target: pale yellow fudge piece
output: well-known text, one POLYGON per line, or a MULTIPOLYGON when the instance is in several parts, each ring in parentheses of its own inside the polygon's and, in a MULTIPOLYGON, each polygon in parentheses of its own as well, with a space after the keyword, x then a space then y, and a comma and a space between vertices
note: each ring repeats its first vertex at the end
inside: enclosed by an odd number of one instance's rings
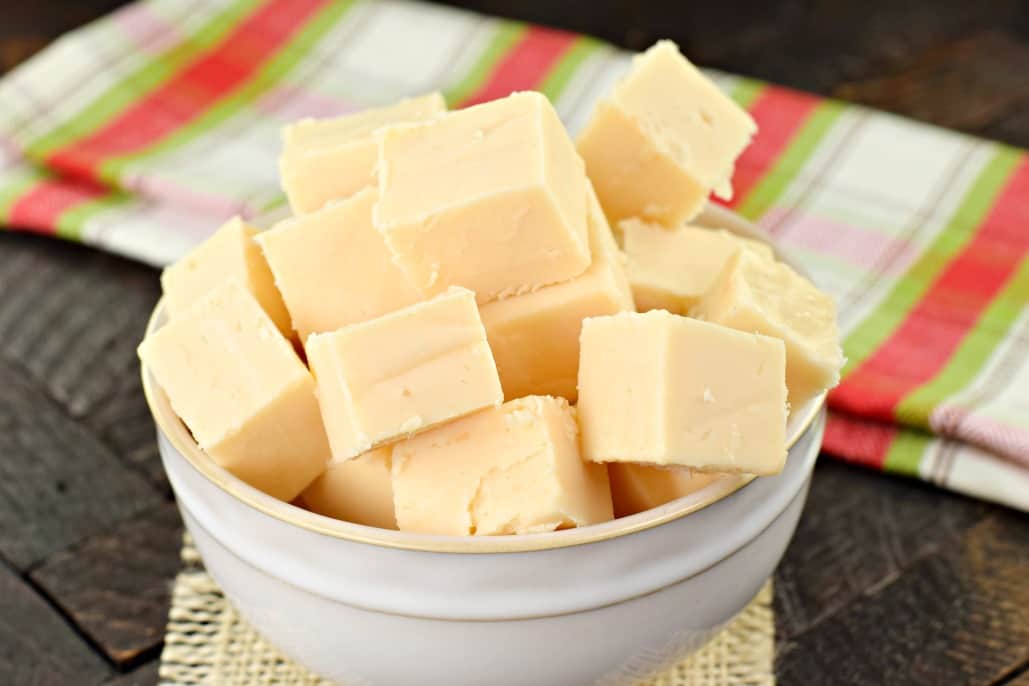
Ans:
POLYGON ((679 53, 675 43, 661 41, 634 59, 631 72, 616 86, 610 98, 601 102, 576 143, 606 213, 612 222, 631 217, 639 217, 671 228, 696 217, 712 190, 724 200, 732 197, 730 181, 736 160, 758 128, 751 117, 679 53))
POLYGON ((626 270, 638 311, 664 309, 677 314, 687 314, 707 291, 735 252, 740 249, 751 249, 770 259, 774 259, 773 251, 767 244, 735 235, 723 229, 711 229, 686 225, 672 229, 635 219, 620 221, 624 250, 627 258, 626 270))
POLYGON ((586 319, 582 326, 578 415, 583 434, 583 453, 587 459, 598 462, 627 462, 685 466, 696 470, 773 474, 781 471, 786 455, 785 435, 786 413, 785 350, 781 340, 655 310, 647 313, 626 313, 586 319))
POLYGON ((235 280, 220 285, 180 315, 150 335, 139 345, 139 355, 168 397, 172 408, 189 428, 200 447, 208 453, 213 460, 248 484, 284 501, 291 501, 322 472, 329 457, 329 447, 315 395, 315 380, 251 293, 235 280))
POLYGON ((569 281, 544 287, 537 291, 492 302, 479 308, 507 400, 535 394, 561 396, 575 402, 581 322, 586 317, 634 309, 632 294, 624 272, 622 255, 596 199, 590 189, 589 222, 592 262, 585 273, 569 281))
POLYGON ((480 304, 576 277, 590 265, 590 255, 586 216, 586 181, 582 162, 549 101, 540 93, 524 92, 445 115, 425 124, 392 126, 381 131, 379 171, 380 198, 375 210, 376 225, 382 230, 399 266, 406 272, 415 286, 428 296, 455 284, 475 291, 480 304))
POLYGON ((791 405, 795 407, 824 390, 836 386, 844 359, 839 343, 834 300, 788 266, 744 250, 732 258, 693 312, 695 316, 742 331, 755 332, 782 339, 786 347, 786 381, 791 405))
POLYGON ((580 458, 577 429, 572 410, 563 398, 528 396, 474 414, 396 444, 393 453, 393 483, 398 527, 404 531, 452 535, 489 535, 534 533, 610 521, 613 515, 607 472, 603 465, 587 464, 580 458))
POLYGON ((376 184, 375 168, 378 161, 378 145, 372 133, 381 127, 404 122, 426 121, 446 111, 445 102, 439 92, 401 101, 393 105, 366 110, 345 116, 322 119, 305 119, 284 128, 280 170, 282 185, 294 214, 300 215, 317 210, 330 201, 346 198, 364 188, 376 184))
POLYGON ((486 407, 499 405, 504 397, 472 292, 456 287, 439 296, 362 323, 351 325, 330 333, 312 334, 306 342, 308 361, 316 379, 318 396, 334 459, 341 460, 354 457, 378 445, 394 440, 486 407))
POLYGON ((161 276, 166 311, 169 317, 174 319, 217 286, 229 280, 237 280, 247 288, 285 336, 291 336, 290 319, 267 263, 255 239, 259 231, 236 216, 223 225, 210 237, 177 262, 165 268, 161 276))
POLYGON ((349 522, 389 529, 396 529, 391 474, 391 447, 384 446, 350 459, 330 462, 324 473, 305 489, 302 495, 302 503, 313 512, 349 522))
POLYGON ((719 474, 695 472, 685 467, 660 467, 628 463, 609 463, 608 468, 614 506, 615 517, 627 516, 656 507, 698 491, 724 476, 719 474))
POLYGON ((394 262, 381 234, 373 225, 371 214, 378 195, 376 188, 367 188, 348 199, 334 202, 314 212, 286 220, 258 236, 257 240, 263 250, 284 299, 294 327, 304 342, 311 333, 331 331, 346 325, 374 318, 419 301, 421 297, 394 262))

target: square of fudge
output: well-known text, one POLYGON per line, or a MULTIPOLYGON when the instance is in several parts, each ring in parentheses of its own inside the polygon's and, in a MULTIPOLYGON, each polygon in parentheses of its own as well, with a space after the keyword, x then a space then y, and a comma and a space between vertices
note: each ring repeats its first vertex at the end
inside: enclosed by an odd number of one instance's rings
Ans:
POLYGON ((616 85, 611 97, 601 102, 576 143, 606 213, 613 222, 634 216, 669 227, 676 227, 697 215, 712 191, 726 200, 732 197, 730 181, 736 160, 756 131, 755 121, 680 53, 675 43, 662 40, 634 59, 630 73, 616 85))
POLYGON ((786 456, 785 433, 786 418, 785 351, 781 340, 655 310, 647 313, 626 313, 586 319, 582 328, 578 412, 585 458, 597 462, 635 462, 644 464, 685 466, 695 470, 771 474, 781 471, 786 456))
POLYGON ((507 400, 528 395, 555 395, 575 403, 579 352, 579 338, 582 320, 587 317, 634 310, 634 303, 623 265, 623 257, 596 198, 590 188, 588 221, 592 261, 585 273, 568 281, 544 287, 536 291, 499 300, 480 306, 480 312, 507 400))
POLYGON ((332 202, 319 210, 283 221, 257 237, 281 293, 295 329, 303 342, 312 333, 332 331, 346 325, 374 318, 418 301, 422 298, 395 264, 381 234, 373 225, 371 213, 378 194, 376 188, 367 188, 345 200, 332 202))
POLYGON ((629 516, 656 507, 698 491, 724 476, 716 473, 703 473, 694 471, 684 467, 662 467, 624 462, 612 462, 607 465, 611 487, 615 517, 629 516))
POLYGON ((351 459, 330 461, 323 473, 303 491, 301 498, 304 505, 313 512, 345 521, 388 529, 396 529, 391 472, 391 446, 382 446, 351 459))
POLYGON ((455 287, 436 297, 368 321, 343 327, 333 332, 310 335, 306 345, 309 365, 316 379, 318 398, 335 460, 352 458, 374 447, 483 408, 500 404, 504 396, 472 291, 455 287))
POLYGON ((282 500, 290 501, 321 473, 329 457, 329 447, 315 395, 314 380, 287 339, 283 337, 252 294, 237 281, 228 281, 150 335, 139 345, 139 355, 169 399, 172 408, 191 431, 199 446, 217 463, 252 486, 282 500))
POLYGON ((745 250, 732 258, 693 311, 694 315, 715 323, 743 331, 757 332, 783 340, 786 347, 786 380, 791 405, 795 407, 839 382, 839 372, 845 360, 839 343, 835 306, 833 299, 787 265, 745 250))
POLYGON ((688 314, 710 287, 735 252, 741 249, 751 249, 770 259, 774 259, 772 249, 765 243, 735 235, 723 229, 711 229, 687 225, 672 229, 630 218, 619 223, 626 257, 626 270, 638 311, 664 309, 676 314, 688 314))
POLYGON ((380 131, 379 198, 374 217, 399 265, 423 294, 432 295, 456 284, 474 290, 480 304, 572 278, 589 267, 590 255, 586 217, 586 181, 582 162, 549 101, 539 93, 525 92, 451 113, 426 123, 389 127, 380 131))
POLYGON ((379 128, 397 123, 425 121, 447 111, 442 95, 435 93, 403 100, 394 104, 337 117, 302 120, 283 128, 283 146, 279 166, 283 189, 294 214, 301 215, 318 210, 330 201, 344 199, 369 186, 376 185, 375 167, 378 161, 378 145, 373 134, 379 128))
POLYGON ((292 332, 289 316, 268 265, 255 239, 259 234, 258 229, 235 217, 224 224, 211 236, 179 260, 163 270, 161 279, 166 311, 169 317, 174 319, 220 284, 235 279, 251 293, 283 334, 289 338, 292 332))
POLYGON ((608 521, 613 515, 607 472, 603 465, 585 463, 580 457, 577 428, 572 410, 564 398, 528 396, 462 418, 396 444, 393 453, 393 484, 398 527, 403 531, 452 535, 491 535, 535 533, 608 521))

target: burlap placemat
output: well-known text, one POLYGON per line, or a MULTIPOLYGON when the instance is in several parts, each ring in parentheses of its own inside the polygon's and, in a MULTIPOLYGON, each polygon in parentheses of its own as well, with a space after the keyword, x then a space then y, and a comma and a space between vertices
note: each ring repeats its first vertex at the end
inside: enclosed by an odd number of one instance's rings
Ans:
MULTIPOLYGON (((175 581, 159 674, 162 686, 332 686, 328 682, 292 662, 263 640, 237 613, 205 570, 195 548, 187 536, 181 551, 185 567, 175 581)), ((774 686, 773 663, 774 629, 771 586, 769 582, 739 617, 700 651, 661 676, 640 686, 774 686)))

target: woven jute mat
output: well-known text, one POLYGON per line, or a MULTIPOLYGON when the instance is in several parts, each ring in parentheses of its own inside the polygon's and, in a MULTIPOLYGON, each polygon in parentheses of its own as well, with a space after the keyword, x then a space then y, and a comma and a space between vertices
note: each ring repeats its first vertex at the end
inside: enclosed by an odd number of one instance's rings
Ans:
MULTIPOLYGON (((295 664, 266 642, 240 617, 205 570, 196 549, 187 536, 182 551, 184 568, 175 581, 159 674, 162 686, 332 686, 329 682, 295 664)), ((774 628, 770 582, 733 622, 700 651, 659 677, 638 686, 774 686, 773 665, 774 628)))

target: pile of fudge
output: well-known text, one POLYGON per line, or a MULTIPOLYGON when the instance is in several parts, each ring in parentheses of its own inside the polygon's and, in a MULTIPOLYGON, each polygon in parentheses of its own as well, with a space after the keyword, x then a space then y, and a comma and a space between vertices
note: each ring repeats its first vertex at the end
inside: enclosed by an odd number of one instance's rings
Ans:
POLYGON ((141 342, 139 356, 200 448, 216 463, 254 488, 322 515, 370 526, 444 535, 523 534, 584 526, 639 512, 691 493, 726 474, 774 475, 785 466, 788 409, 808 402, 836 383, 842 362, 832 300, 787 265, 766 244, 694 223, 712 194, 729 199, 734 163, 757 130, 752 119, 681 55, 674 44, 662 41, 640 56, 573 142, 546 96, 528 91, 449 113, 439 93, 337 118, 303 120, 285 128, 279 173, 293 216, 262 232, 236 217, 162 274, 165 322, 141 342))

